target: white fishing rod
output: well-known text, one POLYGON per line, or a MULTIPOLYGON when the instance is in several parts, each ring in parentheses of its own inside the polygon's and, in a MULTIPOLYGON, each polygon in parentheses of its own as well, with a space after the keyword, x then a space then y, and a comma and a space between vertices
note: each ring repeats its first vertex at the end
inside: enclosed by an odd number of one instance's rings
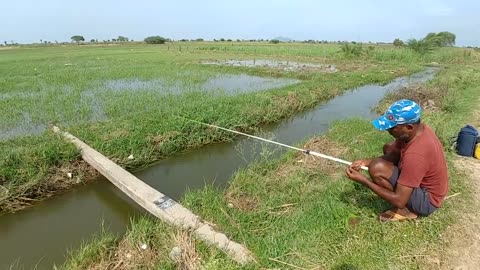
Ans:
MULTIPOLYGON (((270 140, 256 136, 229 129, 210 124, 205 123, 198 121, 185 118, 180 116, 175 116, 185 120, 203 125, 223 130, 241 135, 271 143, 285 147, 295 150, 300 151, 304 153, 323 158, 340 163, 347 165, 351 165, 353 163, 348 161, 347 161, 337 158, 323 154, 313 151, 299 148, 281 143, 270 140)), ((364 166, 361 166, 361 169, 368 171, 368 168, 364 166)))

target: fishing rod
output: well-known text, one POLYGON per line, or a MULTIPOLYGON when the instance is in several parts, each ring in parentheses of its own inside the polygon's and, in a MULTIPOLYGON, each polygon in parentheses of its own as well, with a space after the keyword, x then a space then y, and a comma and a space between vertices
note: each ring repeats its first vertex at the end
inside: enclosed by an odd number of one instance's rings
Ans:
MULTIPOLYGON (((211 127, 230 132, 245 136, 256 139, 288 148, 295 150, 300 151, 306 154, 327 159, 333 161, 347 165, 351 165, 353 163, 348 161, 347 161, 337 158, 306 149, 303 149, 270 140, 260 137, 233 130, 221 127, 215 125, 209 124, 194 120, 185 118, 180 116, 176 116, 176 117, 181 118, 185 120, 203 125, 211 127)), ((361 166, 361 169, 368 171, 368 168, 364 166, 361 166)))

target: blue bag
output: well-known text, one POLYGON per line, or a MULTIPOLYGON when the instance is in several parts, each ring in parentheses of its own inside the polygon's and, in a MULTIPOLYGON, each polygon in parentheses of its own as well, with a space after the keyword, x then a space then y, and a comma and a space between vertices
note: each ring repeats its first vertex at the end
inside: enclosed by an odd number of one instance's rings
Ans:
POLYGON ((460 132, 458 134, 456 142, 456 151, 459 155, 473 157, 474 155, 475 148, 477 143, 477 138, 479 134, 479 133, 474 127, 470 125, 466 125, 465 127, 461 128, 460 132))

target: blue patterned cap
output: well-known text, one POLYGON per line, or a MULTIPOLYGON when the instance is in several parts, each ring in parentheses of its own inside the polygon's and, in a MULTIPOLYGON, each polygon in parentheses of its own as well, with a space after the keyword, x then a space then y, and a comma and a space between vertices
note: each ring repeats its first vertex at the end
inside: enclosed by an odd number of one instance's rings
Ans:
POLYGON ((406 99, 402 99, 392 104, 387 110, 384 115, 372 121, 374 126, 374 127, 382 131, 392 128, 400 124, 411 124, 416 122, 420 120, 421 114, 421 108, 418 104, 411 100, 406 99))

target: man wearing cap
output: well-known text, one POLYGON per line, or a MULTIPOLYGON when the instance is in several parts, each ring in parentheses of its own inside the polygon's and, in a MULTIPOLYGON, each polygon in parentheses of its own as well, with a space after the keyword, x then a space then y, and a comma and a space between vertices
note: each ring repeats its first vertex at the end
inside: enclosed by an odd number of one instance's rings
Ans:
POLYGON ((383 115, 373 121, 374 127, 382 131, 386 130, 396 141, 384 145, 383 149, 384 155, 377 158, 354 161, 351 166, 347 168, 346 173, 347 177, 368 187, 380 197, 395 207, 379 215, 380 221, 394 221, 412 219, 422 216, 428 216, 441 207, 448 190, 448 177, 446 161, 442 146, 434 131, 427 125, 421 122, 421 109, 419 105, 411 100, 403 99, 392 104, 383 115), (360 166, 368 166, 371 179, 359 172, 360 166))

